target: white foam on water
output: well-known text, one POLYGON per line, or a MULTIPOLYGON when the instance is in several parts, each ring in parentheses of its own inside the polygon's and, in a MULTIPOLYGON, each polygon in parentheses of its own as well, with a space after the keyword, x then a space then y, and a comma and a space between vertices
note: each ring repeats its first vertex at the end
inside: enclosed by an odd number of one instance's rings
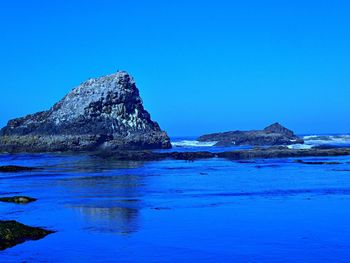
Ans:
POLYGON ((343 145, 350 144, 350 135, 312 135, 308 136, 305 136, 303 137, 305 144, 310 145, 316 146, 321 145, 343 145))
POLYGON ((319 137, 319 135, 309 135, 307 136, 303 136, 303 139, 306 140, 313 139, 319 137))
POLYGON ((213 146, 218 142, 201 142, 194 140, 182 140, 180 141, 176 141, 171 143, 173 147, 209 147, 213 146))
POLYGON ((309 149, 313 147, 313 145, 301 144, 295 144, 291 145, 286 146, 290 149, 309 149))
POLYGON ((325 145, 330 145, 339 146, 350 145, 350 135, 309 135, 304 137, 303 136, 304 144, 298 144, 288 145, 288 148, 293 149, 309 149, 316 146, 325 145))
MULTIPOLYGON (((289 150, 290 149, 309 149, 315 146, 326 145, 336 145, 334 146, 350 145, 350 135, 306 135, 308 136, 303 136, 304 142, 304 144, 294 144, 288 145, 289 150)), ((215 146, 216 142, 217 141, 207 142, 202 142, 195 140, 180 140, 178 141, 173 141, 172 144, 173 147, 210 147, 215 146)))

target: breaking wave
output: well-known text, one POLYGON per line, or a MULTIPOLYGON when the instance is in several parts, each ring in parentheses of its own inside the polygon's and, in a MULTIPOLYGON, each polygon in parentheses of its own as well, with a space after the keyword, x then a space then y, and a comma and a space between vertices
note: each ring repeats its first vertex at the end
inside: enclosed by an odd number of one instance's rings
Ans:
POLYGON ((305 142, 305 144, 321 145, 324 144, 332 144, 339 145, 346 144, 350 144, 350 135, 311 135, 307 136, 304 136, 303 138, 305 142))
MULTIPOLYGON (((293 149, 309 149, 316 146, 327 146, 327 145, 344 147, 345 146, 350 146, 350 135, 308 135, 302 137, 304 140, 304 144, 296 144, 288 145, 288 148, 293 149)), ((211 147, 216 145, 217 141, 207 142, 201 142, 196 140, 182 139, 172 142, 172 147, 211 147)))
POLYGON ((310 149, 315 145, 301 144, 294 144, 292 145, 291 145, 286 146, 290 149, 310 149))
POLYGON ((289 145, 288 148, 293 149, 309 149, 316 146, 350 146, 350 135, 308 135, 303 137, 304 141, 304 144, 299 144, 289 145))
POLYGON ((178 141, 172 142, 172 146, 175 147, 210 147, 215 145, 217 143, 215 142, 201 142, 194 140, 180 140, 182 141, 178 141))

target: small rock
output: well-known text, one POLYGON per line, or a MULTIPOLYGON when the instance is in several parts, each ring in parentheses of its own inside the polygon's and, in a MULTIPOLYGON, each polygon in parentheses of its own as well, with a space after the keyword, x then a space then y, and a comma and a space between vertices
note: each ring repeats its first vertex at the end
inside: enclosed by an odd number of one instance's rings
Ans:
POLYGON ((12 165, 7 165, 9 166, 0 166, 0 172, 14 172, 29 171, 37 169, 37 168, 32 167, 28 167, 12 165))
POLYGON ((339 162, 335 162, 319 161, 305 161, 298 159, 299 160, 295 160, 294 162, 303 164, 316 165, 337 165, 342 163, 339 162))
POLYGON ((169 210, 172 208, 166 207, 155 207, 151 209, 158 210, 169 210))
POLYGON ((36 201, 37 199, 29 197, 23 196, 14 196, 12 197, 2 197, 0 198, 0 202, 4 202, 20 204, 25 204, 36 201))

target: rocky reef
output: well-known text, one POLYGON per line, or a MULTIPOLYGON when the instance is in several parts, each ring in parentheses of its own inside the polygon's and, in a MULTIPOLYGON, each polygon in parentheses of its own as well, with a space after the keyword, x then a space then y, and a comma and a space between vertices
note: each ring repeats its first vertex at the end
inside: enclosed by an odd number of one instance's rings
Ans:
MULTIPOLYGON (((93 153, 93 156, 115 160, 128 161, 158 161, 166 159, 184 160, 191 161, 201 159, 220 158, 232 160, 242 160, 257 159, 286 158, 309 157, 319 157, 346 156, 350 155, 350 148, 319 149, 315 148, 309 149, 290 149, 285 146, 274 146, 266 148, 261 148, 257 147, 249 150, 240 150, 220 152, 197 151, 195 152, 165 152, 143 151, 130 151, 108 152, 93 153)), ((332 164, 326 162, 323 164, 332 164)))
POLYGON ((118 71, 117 73, 97 78, 90 79, 75 88, 49 110, 33 114, 9 121, 7 126, 0 130, 0 152, 45 152, 68 151, 88 151, 100 149, 114 150, 119 149, 146 149, 171 148, 170 139, 157 123, 151 120, 150 114, 144 109, 140 95, 133 78, 126 71, 118 71))
POLYGON ((203 142, 216 142, 215 146, 225 146, 244 145, 265 146, 284 145, 297 144, 301 144, 305 142, 300 138, 295 135, 294 132, 284 127, 278 123, 275 123, 267 127, 262 130, 240 131, 233 131, 218 133, 209 134, 201 136, 196 140, 203 142))
POLYGON ((52 231, 36 227, 30 227, 13 220, 0 220, 0 250, 4 250, 8 248, 24 242, 28 240, 38 240, 54 232, 52 231))

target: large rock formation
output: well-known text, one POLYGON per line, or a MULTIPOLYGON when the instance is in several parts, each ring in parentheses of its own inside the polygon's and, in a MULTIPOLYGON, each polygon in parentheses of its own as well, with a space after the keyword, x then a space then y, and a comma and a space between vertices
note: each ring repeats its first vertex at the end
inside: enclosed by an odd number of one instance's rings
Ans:
POLYGON ((0 151, 13 152, 79 151, 86 151, 104 149, 144 149, 171 148, 170 140, 166 133, 162 131, 157 123, 151 120, 150 114, 143 107, 141 97, 132 77, 126 71, 118 71, 117 73, 102 77, 87 80, 67 94, 64 98, 47 111, 40 112, 9 121, 7 125, 0 132, 0 151))
POLYGON ((196 140, 204 142, 212 141, 217 142, 215 146, 223 146, 246 145, 265 146, 280 145, 301 144, 305 142, 302 139, 298 137, 290 130, 284 127, 278 123, 275 123, 262 130, 242 131, 234 131, 218 133, 209 134, 201 136, 196 140))

